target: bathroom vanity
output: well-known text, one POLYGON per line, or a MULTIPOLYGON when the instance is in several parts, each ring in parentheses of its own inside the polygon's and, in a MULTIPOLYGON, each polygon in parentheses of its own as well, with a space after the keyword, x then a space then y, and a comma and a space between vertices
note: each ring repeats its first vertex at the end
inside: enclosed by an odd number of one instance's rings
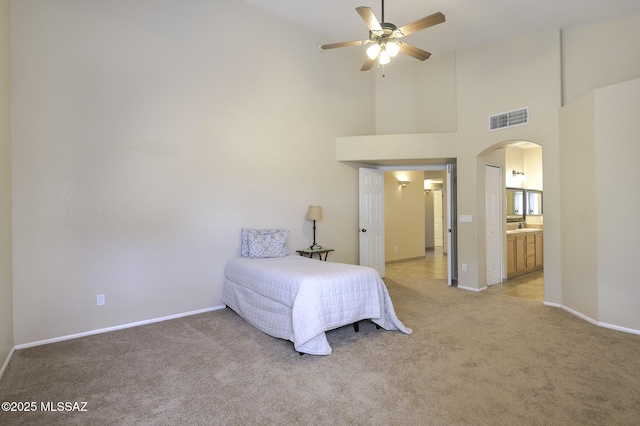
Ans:
POLYGON ((522 229, 508 230, 506 239, 507 243, 507 277, 509 278, 543 268, 543 230, 534 228, 524 228, 522 229))

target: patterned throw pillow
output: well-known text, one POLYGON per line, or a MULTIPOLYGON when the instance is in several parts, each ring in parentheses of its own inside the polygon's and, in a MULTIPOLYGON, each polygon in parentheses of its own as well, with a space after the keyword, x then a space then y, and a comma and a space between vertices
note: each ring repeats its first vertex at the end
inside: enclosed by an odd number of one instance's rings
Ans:
POLYGON ((242 239, 241 256, 251 258, 264 258, 283 257, 289 255, 288 244, 288 230, 280 229, 250 229, 242 228, 242 239))

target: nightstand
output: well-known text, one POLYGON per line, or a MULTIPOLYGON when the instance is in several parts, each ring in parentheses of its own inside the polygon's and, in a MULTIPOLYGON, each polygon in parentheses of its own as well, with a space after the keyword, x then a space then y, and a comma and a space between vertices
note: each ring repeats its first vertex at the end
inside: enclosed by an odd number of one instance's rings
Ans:
POLYGON ((334 249, 326 248, 308 248, 300 250, 296 250, 296 252, 303 256, 307 255, 308 257, 313 258, 313 255, 317 254, 320 260, 322 260, 326 261, 329 252, 335 251, 334 249), (324 259, 322 259, 322 254, 325 254, 324 259))

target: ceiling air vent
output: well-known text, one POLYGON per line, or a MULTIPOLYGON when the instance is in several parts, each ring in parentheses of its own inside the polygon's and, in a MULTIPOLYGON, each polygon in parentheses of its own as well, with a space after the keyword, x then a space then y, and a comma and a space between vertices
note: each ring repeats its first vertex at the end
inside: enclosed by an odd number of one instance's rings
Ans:
POLYGON ((490 130, 495 130, 503 128, 526 124, 528 124, 529 120, 529 107, 520 109, 504 113, 494 115, 490 117, 490 130))

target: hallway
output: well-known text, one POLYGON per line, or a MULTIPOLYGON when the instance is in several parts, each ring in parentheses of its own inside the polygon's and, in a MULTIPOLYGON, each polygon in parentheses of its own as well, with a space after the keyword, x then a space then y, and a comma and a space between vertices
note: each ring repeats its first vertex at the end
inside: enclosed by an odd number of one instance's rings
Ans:
POLYGON ((446 287, 447 283, 447 258, 443 251, 443 247, 437 247, 434 249, 426 250, 424 258, 406 260, 390 262, 386 263, 386 275, 393 279, 404 278, 402 277, 411 278, 442 279, 446 287))
MULTIPOLYGON (((447 285, 447 256, 443 252, 442 246, 425 251, 425 258, 393 262, 386 263, 386 273, 388 277, 393 279, 408 278, 442 279, 445 286, 447 285)), ((509 296, 543 302, 544 298, 544 274, 543 270, 538 270, 509 279, 502 283, 491 286, 486 290, 489 292, 498 292, 509 296)))

